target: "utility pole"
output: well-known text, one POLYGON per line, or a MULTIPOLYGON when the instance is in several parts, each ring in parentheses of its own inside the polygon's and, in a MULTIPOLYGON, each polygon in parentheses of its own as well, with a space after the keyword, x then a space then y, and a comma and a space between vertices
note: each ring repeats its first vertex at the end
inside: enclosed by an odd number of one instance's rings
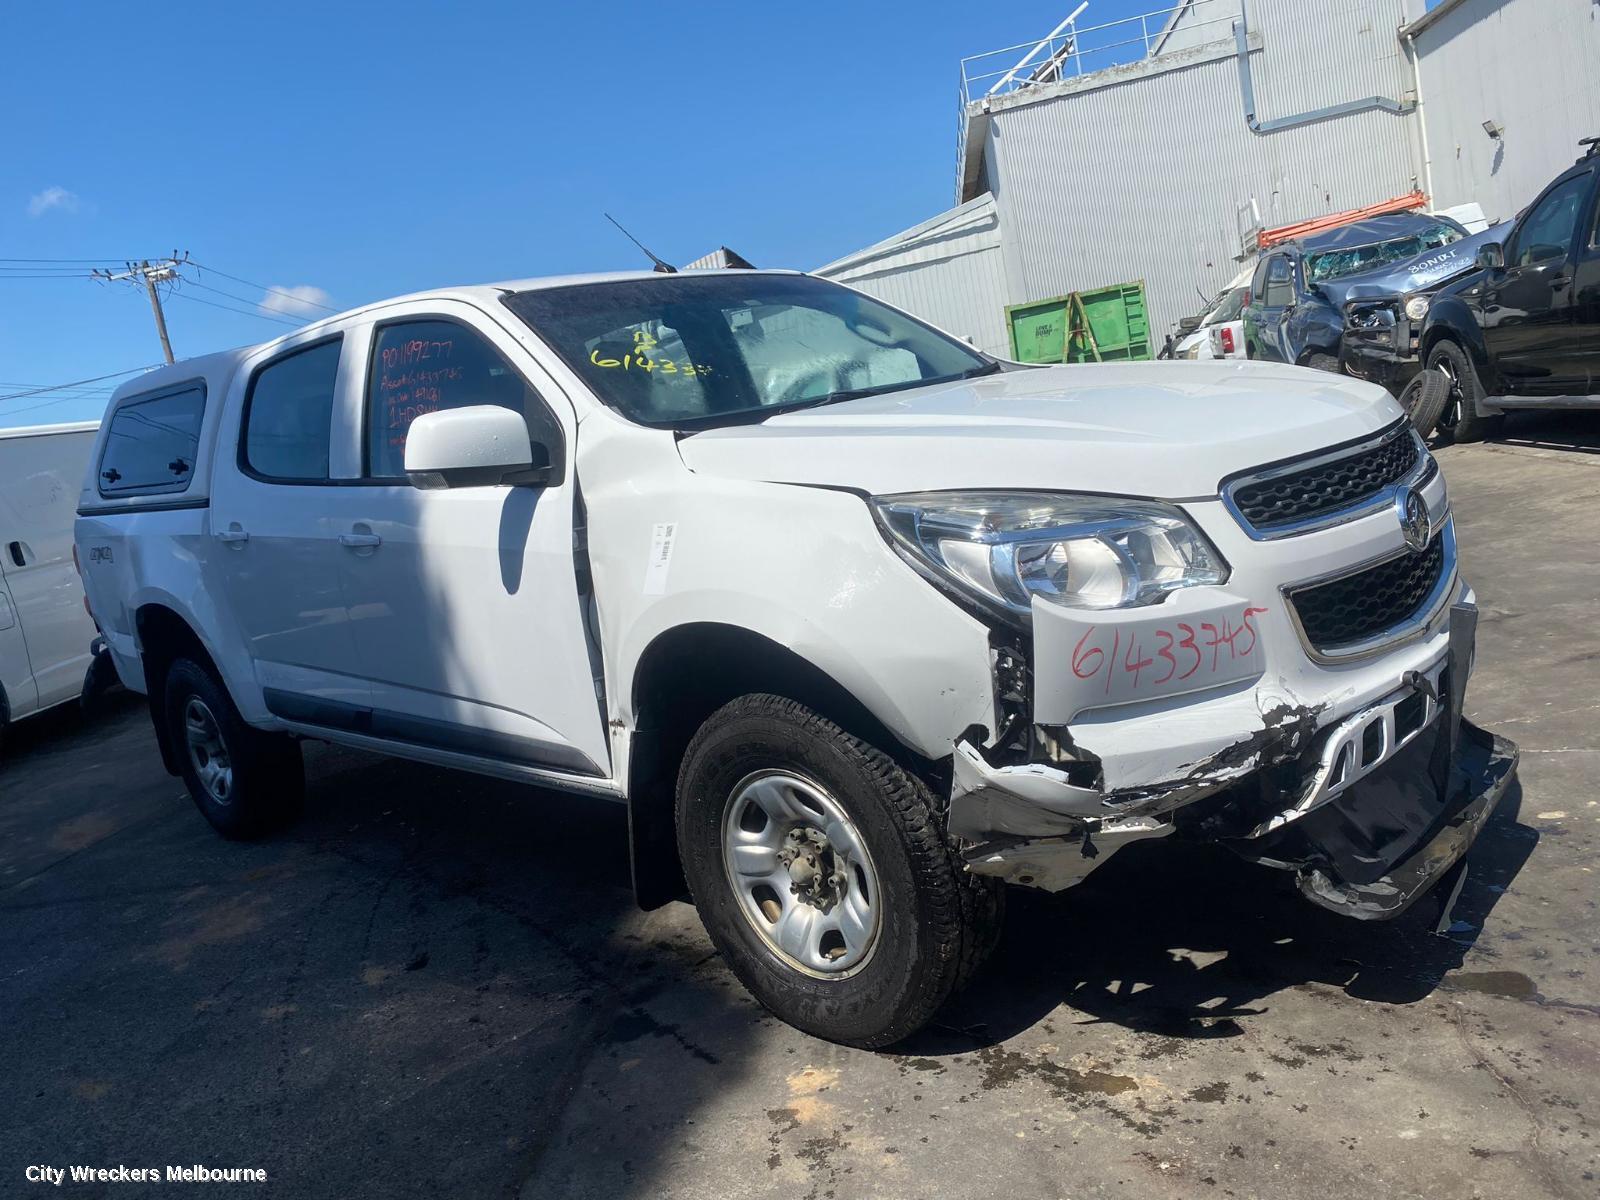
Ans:
POLYGON ((180 257, 175 250, 173 257, 154 261, 142 260, 138 263, 128 263, 124 272, 116 272, 95 270, 91 275, 108 282, 141 281, 148 295, 166 362, 170 365, 175 361, 156 284, 178 278, 178 268, 189 261, 187 251, 180 257))

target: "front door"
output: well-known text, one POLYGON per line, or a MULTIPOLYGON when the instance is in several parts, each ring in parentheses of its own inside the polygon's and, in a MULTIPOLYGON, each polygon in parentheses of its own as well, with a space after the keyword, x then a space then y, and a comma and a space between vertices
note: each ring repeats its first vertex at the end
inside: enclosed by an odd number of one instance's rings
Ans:
POLYGON ((220 607, 236 621, 269 709, 286 718, 319 722, 367 704, 340 579, 342 521, 339 507, 347 489, 331 480, 330 447, 343 338, 336 336, 294 346, 248 372, 238 429, 222 431, 211 504, 211 543, 205 554, 210 583, 228 598, 220 607))
POLYGON ((1586 381, 1586 394, 1600 397, 1600 181, 1597 181, 1590 204, 1591 211, 1587 224, 1587 233, 1580 237, 1574 268, 1574 335, 1580 359, 1581 372, 1586 381))
POLYGON ((1269 361, 1294 362, 1294 357, 1287 340, 1287 326, 1295 305, 1293 265, 1287 255, 1275 254, 1266 259, 1257 272, 1249 311, 1253 327, 1256 356, 1269 361))
POLYGON ((1593 172, 1583 172, 1556 182, 1542 195, 1513 233, 1505 251, 1506 267, 1487 272, 1482 287, 1479 318, 1487 348, 1507 395, 1537 397, 1581 394, 1587 387, 1587 369, 1578 350, 1575 319, 1573 253, 1581 216, 1587 211, 1593 172))
POLYGON ((465 304, 435 301, 397 307, 372 329, 364 403, 364 486, 348 490, 362 510, 349 530, 367 543, 345 549, 340 561, 352 627, 372 700, 374 733, 460 753, 571 773, 611 774, 589 600, 579 592, 574 547, 573 415, 569 405, 524 347, 486 315, 465 304), (526 415, 531 437, 550 447, 552 463, 563 465, 558 482, 544 487, 490 486, 424 491, 411 487, 404 474, 405 441, 412 420, 426 412, 482 404, 504 405, 526 415))

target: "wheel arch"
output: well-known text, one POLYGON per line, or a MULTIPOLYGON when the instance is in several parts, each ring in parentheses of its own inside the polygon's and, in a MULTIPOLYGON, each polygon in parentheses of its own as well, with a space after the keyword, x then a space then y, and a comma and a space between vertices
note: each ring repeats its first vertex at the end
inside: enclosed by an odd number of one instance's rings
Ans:
POLYGON ((858 697, 821 668, 793 650, 764 635, 742 627, 714 622, 696 622, 674 626, 658 634, 639 657, 629 689, 635 724, 628 744, 627 779, 631 862, 636 899, 647 910, 686 895, 673 824, 673 800, 679 764, 693 734, 713 712, 741 694, 767 693, 796 701, 885 752, 912 773, 935 782, 940 768, 908 746, 858 697))
POLYGON ((1490 368, 1486 347, 1479 327, 1464 304, 1453 297, 1435 301, 1421 336, 1419 355, 1424 364, 1439 343, 1446 340, 1453 341, 1465 351, 1474 367, 1480 374, 1480 383, 1484 382, 1484 375, 1490 368))
POLYGON ((227 686, 213 656, 191 622, 168 604, 152 601, 141 605, 134 613, 134 625, 145 677, 146 694, 164 767, 174 776, 181 772, 164 716, 166 676, 173 663, 182 658, 193 658, 227 686))

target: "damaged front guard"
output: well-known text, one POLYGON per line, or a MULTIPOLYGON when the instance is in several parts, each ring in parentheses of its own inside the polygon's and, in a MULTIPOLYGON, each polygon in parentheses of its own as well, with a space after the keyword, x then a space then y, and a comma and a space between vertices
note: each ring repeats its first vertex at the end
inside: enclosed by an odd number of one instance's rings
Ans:
POLYGON ((1223 844, 1249 860, 1296 872, 1301 892, 1316 904, 1359 919, 1395 918, 1431 888, 1463 857, 1512 782, 1517 748, 1463 720, 1461 712, 1476 630, 1476 608, 1460 603, 1451 609, 1448 652, 1427 671, 1408 674, 1391 695, 1323 730, 1314 730, 1315 711, 1278 709, 1263 714, 1265 727, 1163 787, 1115 795, 1071 783, 1065 771, 1045 764, 994 765, 968 740, 957 744, 948 824, 973 872, 1055 891, 1075 885, 1128 843, 1176 834, 1223 844))

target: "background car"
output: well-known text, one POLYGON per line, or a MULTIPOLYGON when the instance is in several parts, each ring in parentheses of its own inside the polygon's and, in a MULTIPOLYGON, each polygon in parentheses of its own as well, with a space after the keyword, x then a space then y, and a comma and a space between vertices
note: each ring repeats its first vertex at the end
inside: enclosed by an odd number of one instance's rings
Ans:
POLYGON ((1471 441, 1495 434, 1507 409, 1600 408, 1600 155, 1600 139, 1589 138, 1585 155, 1550 183, 1510 229, 1503 242, 1489 241, 1479 249, 1479 269, 1436 295, 1420 338, 1427 367, 1443 372, 1451 384, 1437 421, 1442 432, 1458 441, 1471 441))
POLYGON ((1252 280, 1250 298, 1243 317, 1247 357, 1297 364, 1337 371, 1345 324, 1343 288, 1334 284, 1412 259, 1466 237, 1466 230, 1456 221, 1438 214, 1398 213, 1361 220, 1275 246, 1259 261, 1252 280))

